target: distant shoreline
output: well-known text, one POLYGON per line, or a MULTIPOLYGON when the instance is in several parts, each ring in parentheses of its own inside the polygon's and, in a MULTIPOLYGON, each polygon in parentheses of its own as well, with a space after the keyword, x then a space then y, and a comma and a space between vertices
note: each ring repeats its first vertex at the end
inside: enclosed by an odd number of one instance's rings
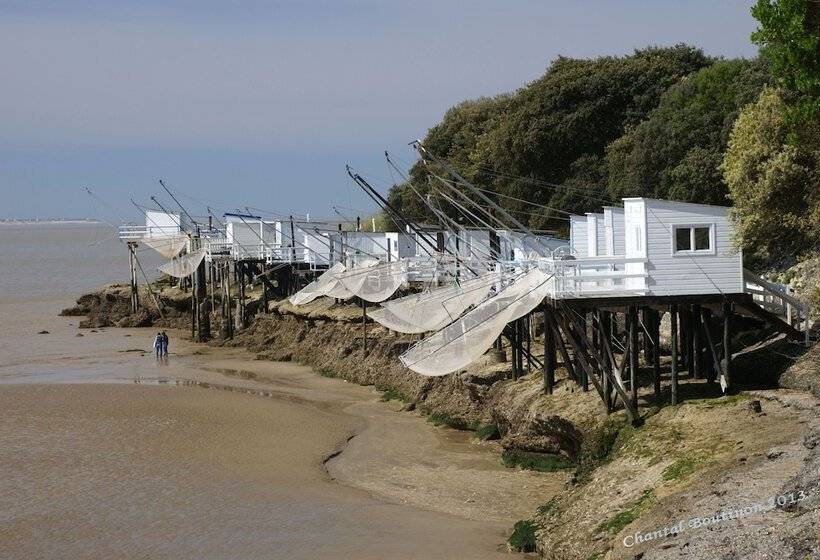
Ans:
POLYGON ((79 218, 77 219, 0 219, 0 226, 9 225, 70 225, 85 224, 94 225, 103 224, 105 223, 95 219, 89 219, 79 218))

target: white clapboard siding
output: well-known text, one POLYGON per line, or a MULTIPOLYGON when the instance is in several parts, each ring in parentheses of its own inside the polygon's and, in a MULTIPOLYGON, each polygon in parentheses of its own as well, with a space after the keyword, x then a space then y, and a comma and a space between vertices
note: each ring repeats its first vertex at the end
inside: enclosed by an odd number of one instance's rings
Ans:
POLYGON ((570 215, 570 245, 575 254, 580 257, 588 256, 588 233, 587 216, 575 215, 570 215))
POLYGON ((610 256, 625 254, 624 212, 623 208, 615 207, 604 207, 605 240, 606 254, 610 256))
POLYGON ((225 214, 226 226, 226 235, 228 243, 232 245, 232 249, 235 258, 244 259, 254 259, 263 258, 266 253, 266 244, 274 243, 276 236, 274 223, 264 223, 259 216, 231 214, 225 214))
MULTIPOLYGON (((643 205, 645 224, 645 238, 648 280, 647 287, 651 295, 686 295, 743 293, 744 289, 743 277, 742 254, 733 247, 731 227, 728 218, 728 209, 723 207, 648 199, 623 199, 627 210, 631 204, 643 205), (675 226, 708 226, 712 228, 712 250, 704 253, 675 253, 673 234, 675 226)), ((626 236, 629 245, 629 212, 627 212, 626 236)))
POLYGON ((301 261, 307 263, 318 266, 322 266, 329 265, 331 260, 329 241, 326 233, 319 230, 311 224, 307 223, 302 223, 298 225, 294 225, 295 235, 297 239, 297 261, 301 256, 301 261))
POLYGON ((149 237, 159 237, 180 234, 190 229, 188 223, 180 213, 167 212, 154 210, 145 210, 146 235, 149 237))
POLYGON ((385 245, 388 250, 388 261, 392 262, 400 260, 402 258, 415 256, 416 252, 415 241, 415 236, 412 234, 408 234, 397 232, 388 232, 383 234, 385 235, 385 245))
POLYGON ((587 213, 587 236, 588 252, 587 256, 601 256, 606 255, 605 228, 605 218, 604 214, 596 213, 587 213))

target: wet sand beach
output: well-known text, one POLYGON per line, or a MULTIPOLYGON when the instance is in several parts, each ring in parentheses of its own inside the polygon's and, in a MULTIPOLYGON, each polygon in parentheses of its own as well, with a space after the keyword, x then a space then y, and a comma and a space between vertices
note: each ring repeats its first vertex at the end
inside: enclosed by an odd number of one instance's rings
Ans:
POLYGON ((204 390, 193 386, 55 385, 8 385, 0 388, 1 421, 0 490, 3 523, 0 532, 0 558, 493 558, 501 536, 499 527, 386 503, 331 481, 321 467, 327 452, 345 441, 356 420, 281 399, 266 399, 238 393, 204 390))
MULTIPOLYGON (((196 558, 496 558, 510 525, 506 520, 477 521, 479 514, 454 516, 443 512, 451 502, 422 504, 396 495, 382 497, 333 479, 323 462, 380 417, 399 416, 370 389, 323 378, 298 365, 254 361, 240 351, 204 348, 177 342, 176 353, 165 361, 127 349, 152 331, 137 329, 88 333, 74 348, 96 347, 87 357, 32 359, 25 364, 0 366, 0 408, 0 471, 11 474, 0 479, 3 524, 0 533, 0 558, 109 558, 113 557, 196 558), (239 371, 265 377, 264 383, 225 374, 239 371)), ((364 444, 375 452, 342 462, 348 469, 360 462, 363 477, 345 471, 341 478, 356 477, 365 485, 384 485, 380 467, 393 446, 404 446, 429 468, 443 468, 449 453, 471 453, 469 442, 448 442, 452 436, 411 416, 410 431, 405 421, 381 427, 393 441, 380 450, 372 439, 364 444)), ((480 449, 474 451, 477 464, 490 460, 480 449)), ((507 475, 496 461, 495 471, 507 475)), ((49 337, 60 338, 59 327, 49 337)))

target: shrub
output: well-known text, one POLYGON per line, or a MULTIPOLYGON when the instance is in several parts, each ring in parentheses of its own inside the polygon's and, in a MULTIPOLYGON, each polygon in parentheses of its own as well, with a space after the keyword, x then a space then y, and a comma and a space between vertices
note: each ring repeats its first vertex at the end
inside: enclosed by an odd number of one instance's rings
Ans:
POLYGON ((493 440, 498 439, 500 435, 499 433, 498 426, 494 424, 487 424, 489 425, 479 426, 475 431, 475 437, 481 440, 493 440))
POLYGON ((436 412, 429 415, 428 420, 436 426, 444 425, 459 430, 467 430, 474 429, 468 421, 462 418, 443 413, 436 412))
POLYGON ((512 533, 508 540, 508 544, 511 549, 520 552, 534 552, 536 549, 536 531, 538 527, 534 522, 522 520, 515 523, 512 533))
POLYGON ((551 472, 573 468, 574 464, 568 459, 559 455, 535 453, 511 449, 502 451, 502 460, 505 466, 510 468, 517 466, 523 469, 541 472, 551 472))
POLYGON ((400 400, 398 401, 406 402, 408 401, 407 397, 399 391, 393 388, 389 388, 383 392, 381 399, 383 401, 400 400))

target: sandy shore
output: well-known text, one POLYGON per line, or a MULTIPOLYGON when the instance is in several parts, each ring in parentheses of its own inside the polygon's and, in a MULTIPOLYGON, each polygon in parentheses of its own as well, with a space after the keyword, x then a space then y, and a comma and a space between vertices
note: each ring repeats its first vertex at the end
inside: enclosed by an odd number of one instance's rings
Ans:
POLYGON ((0 472, 13 474, 0 479, 0 557, 38 558, 185 557, 210 558, 492 558, 506 556, 502 547, 513 522, 527 516, 561 487, 565 478, 504 469, 499 463, 498 451, 454 431, 433 426, 380 400, 375 390, 321 377, 298 365, 258 361, 237 349, 217 349, 180 343, 172 334, 172 356, 166 362, 142 353, 151 331, 114 329, 74 339, 77 329, 62 320, 40 339, 61 352, 19 354, 0 363, 0 472), (214 390, 226 386, 255 393, 214 390), (342 448, 343 452, 325 465, 324 460, 342 448))

